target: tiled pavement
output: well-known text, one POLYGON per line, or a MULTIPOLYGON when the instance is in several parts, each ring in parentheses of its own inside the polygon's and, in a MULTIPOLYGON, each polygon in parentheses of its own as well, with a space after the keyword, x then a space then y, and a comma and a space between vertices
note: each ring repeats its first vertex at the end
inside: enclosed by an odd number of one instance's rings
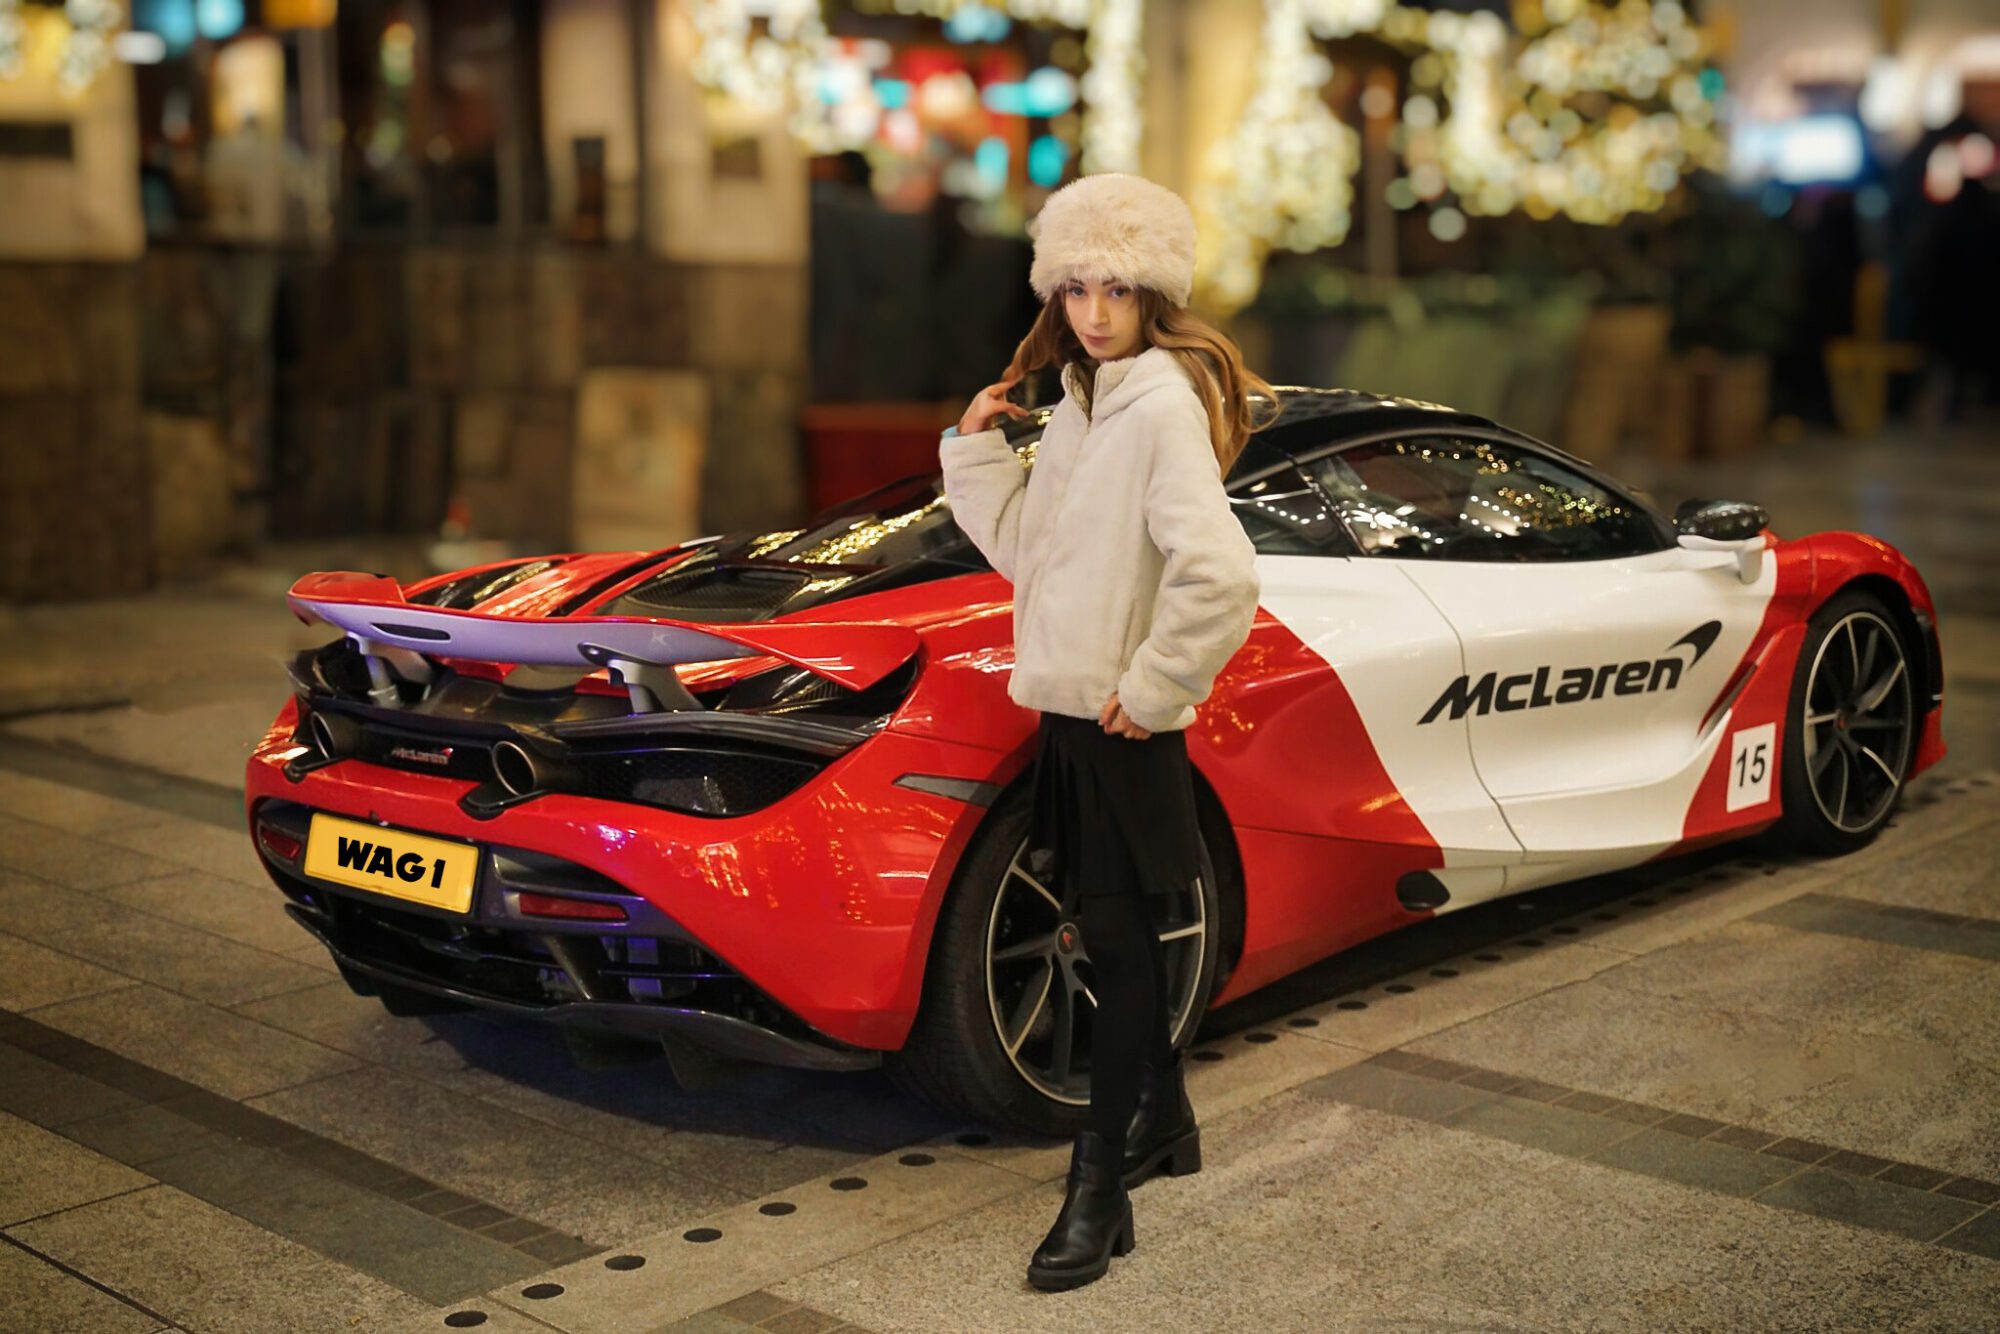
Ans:
MULTIPOLYGON (((0 854, 0 1259, 23 1278, 0 1305, 0 1330, 107 1326, 272 1329, 376 1323, 421 1312, 604 1250, 604 1242, 685 1211, 711 1208, 845 1166, 945 1123, 869 1080, 760 1070, 742 1086, 695 1101, 677 1092, 656 1062, 626 1070, 579 1070, 546 1031, 465 1015, 401 1022, 349 994, 317 947, 283 916, 238 827, 241 798, 168 773, 128 782, 125 768, 16 738, 0 741, 0 854)), ((810 1324, 810 1314, 785 1301, 786 1329, 810 1324)))
MULTIPOLYGON (((1078 1321, 1145 1329, 1205 1302, 1217 1327, 1468 1321, 1500 1327, 1702 1325, 1970 1327, 1961 1316, 2000 1321, 2000 914, 1993 907, 2000 785, 1947 772, 1919 782, 1896 826, 1864 853, 1824 864, 1727 849, 1477 908, 1346 954, 1213 1016, 1192 1071, 1209 1163, 1198 1177, 1149 1183, 1138 1195, 1141 1247, 1101 1283, 1059 1299, 1078 1321), (1632 1248, 1629 1274, 1586 1243, 1632 1248), (1558 1298, 1587 1279, 1595 1306, 1558 1298)), ((0 1260, 17 1275, 0 1328, 835 1329, 1028 1328, 1049 1314, 1018 1272, 1059 1198, 1066 1151, 939 1123, 872 1079, 769 1072, 704 1099, 674 1093, 659 1068, 576 1071, 541 1030, 483 1019, 394 1020, 354 997, 267 919, 276 911, 233 832, 184 814, 199 794, 133 801, 90 788, 87 761, 1 743, 0 992, 0 1260)))

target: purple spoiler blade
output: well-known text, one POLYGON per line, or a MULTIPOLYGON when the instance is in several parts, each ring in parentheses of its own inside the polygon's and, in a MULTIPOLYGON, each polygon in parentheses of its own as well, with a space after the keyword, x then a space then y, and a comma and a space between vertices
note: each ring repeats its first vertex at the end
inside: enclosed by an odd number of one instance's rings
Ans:
POLYGON ((657 666, 765 655, 776 656, 854 690, 865 689, 907 661, 918 650, 920 639, 909 626, 879 622, 827 623, 770 622, 745 625, 708 625, 654 618, 600 617, 550 618, 514 617, 435 608, 408 603, 394 578, 355 572, 318 572, 297 580, 286 599, 303 622, 322 621, 374 643, 435 655, 525 665, 590 668, 602 665, 607 654, 657 666))

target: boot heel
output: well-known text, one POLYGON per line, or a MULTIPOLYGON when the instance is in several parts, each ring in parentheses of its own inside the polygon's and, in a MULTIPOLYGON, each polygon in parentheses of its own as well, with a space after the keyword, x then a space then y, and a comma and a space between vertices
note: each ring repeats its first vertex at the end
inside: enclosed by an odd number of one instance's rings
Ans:
POLYGON ((1112 1252, 1113 1256, 1123 1256, 1131 1252, 1135 1246, 1135 1235, 1132 1215, 1128 1208, 1119 1234, 1114 1244, 1112 1252))
POLYGON ((1165 1171, 1169 1175, 1178 1177, 1200 1172, 1202 1164, 1199 1135, 1197 1131, 1191 1133, 1173 1147, 1165 1163, 1165 1171))

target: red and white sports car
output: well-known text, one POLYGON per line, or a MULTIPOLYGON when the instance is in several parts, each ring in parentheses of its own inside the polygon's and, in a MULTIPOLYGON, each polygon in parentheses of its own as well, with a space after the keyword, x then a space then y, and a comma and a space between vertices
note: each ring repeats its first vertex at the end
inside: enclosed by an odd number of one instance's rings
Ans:
MULTIPOLYGON (((294 663, 295 692, 247 764, 247 814, 260 853, 296 919, 325 942, 353 987, 403 1013, 441 1000, 659 1038, 678 1063, 700 1052, 825 1069, 887 1064, 907 1086, 952 1109, 1054 1134, 1073 1131, 1088 1097, 1092 974, 1071 910, 1023 864, 1035 714, 1010 702, 1011 590, 954 525, 936 477, 913 477, 816 517, 802 530, 700 539, 669 549, 513 561, 402 586, 382 576, 322 572, 296 583, 291 608, 341 633, 294 663)), ((1179 1041, 1208 1009, 1381 932, 1485 900, 1765 831, 1825 853, 1861 845, 1887 821, 1906 779, 1940 759, 1940 665, 1931 598, 1914 567, 1886 543, 1848 531, 1777 540, 1752 504, 1689 501, 1672 520, 1583 462, 1470 414, 1358 393, 1284 389, 1282 418, 1254 438, 1229 475, 1232 503, 1259 550, 1262 610, 1189 730, 1208 870, 1163 918, 1179 1041)), ((1025 468, 1043 417, 1016 425, 1025 468)))

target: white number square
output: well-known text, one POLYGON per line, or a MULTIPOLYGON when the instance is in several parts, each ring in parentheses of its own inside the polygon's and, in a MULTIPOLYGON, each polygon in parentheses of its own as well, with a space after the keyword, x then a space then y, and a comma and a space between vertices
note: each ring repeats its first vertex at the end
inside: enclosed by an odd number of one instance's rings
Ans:
POLYGON ((1726 799, 1726 810, 1733 811, 1765 803, 1770 799, 1771 777, 1776 764, 1774 723, 1767 723, 1760 726, 1739 730, 1732 734, 1732 750, 1726 799))

